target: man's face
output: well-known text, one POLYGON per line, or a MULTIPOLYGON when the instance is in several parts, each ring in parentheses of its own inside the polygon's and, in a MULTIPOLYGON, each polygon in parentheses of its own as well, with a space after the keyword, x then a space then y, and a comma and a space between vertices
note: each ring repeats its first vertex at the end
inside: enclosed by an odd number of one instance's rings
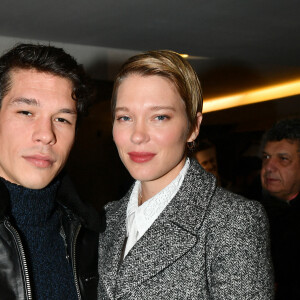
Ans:
POLYGON ((212 147, 207 149, 199 151, 195 154, 195 157, 202 167, 207 171, 211 173, 216 177, 218 178, 218 167, 217 162, 216 151, 215 147, 212 147))
POLYGON ((263 161, 261 173, 261 180, 263 188, 269 192, 272 195, 278 198, 286 200, 291 200, 300 190, 300 160, 299 145, 296 141, 292 143, 285 139, 284 140, 268 142, 265 147, 263 154, 263 161))
POLYGON ((67 79, 47 73, 39 72, 35 70, 29 70, 17 69, 10 72, 11 80, 11 87, 9 91, 3 99, 0 110, 0 176, 13 183, 32 189, 41 189, 48 185, 61 170, 65 164, 74 141, 76 120, 77 118, 75 101, 71 98, 72 90, 72 83, 67 79))

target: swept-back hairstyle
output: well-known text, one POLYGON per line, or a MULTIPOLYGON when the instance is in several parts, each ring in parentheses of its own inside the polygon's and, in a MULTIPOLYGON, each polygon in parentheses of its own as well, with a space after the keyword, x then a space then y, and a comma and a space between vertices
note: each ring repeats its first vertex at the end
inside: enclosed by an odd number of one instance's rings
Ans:
POLYGON ((84 112, 85 114, 87 108, 88 100, 91 94, 90 82, 84 71, 82 66, 78 64, 74 58, 62 49, 47 45, 23 44, 18 44, 0 57, 0 106, 1 108, 2 100, 9 91, 11 87, 11 72, 20 69, 28 70, 33 69, 42 72, 48 73, 65 78, 70 80, 73 86, 72 97, 76 102, 77 112, 79 118, 84 112))
POLYGON ((203 102, 201 86, 197 75, 187 60, 181 57, 178 53, 168 50, 159 50, 155 51, 150 51, 133 56, 126 61, 121 68, 116 78, 114 85, 112 97, 112 113, 114 118, 118 89, 124 79, 133 74, 137 74, 143 76, 149 76, 154 75, 161 76, 168 79, 176 88, 179 94, 184 102, 186 107, 186 111, 190 125, 190 128, 194 128, 197 123, 197 113, 202 111, 202 104, 203 102))

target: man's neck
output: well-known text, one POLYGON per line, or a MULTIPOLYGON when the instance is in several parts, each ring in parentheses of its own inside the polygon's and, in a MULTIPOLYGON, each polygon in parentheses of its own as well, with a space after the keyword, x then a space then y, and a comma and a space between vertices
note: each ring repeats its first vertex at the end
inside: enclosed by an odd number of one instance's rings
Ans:
POLYGON ((289 202, 294 199, 299 195, 299 192, 296 193, 291 195, 287 197, 286 201, 289 202))

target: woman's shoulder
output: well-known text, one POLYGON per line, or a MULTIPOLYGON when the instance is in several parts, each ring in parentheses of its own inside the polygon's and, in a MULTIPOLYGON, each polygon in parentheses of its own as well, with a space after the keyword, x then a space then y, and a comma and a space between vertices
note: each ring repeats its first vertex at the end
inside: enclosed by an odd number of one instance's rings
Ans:
POLYGON ((256 200, 253 200, 245 198, 245 197, 232 192, 221 187, 217 187, 215 191, 214 197, 215 199, 215 205, 217 206, 221 205, 227 207, 231 209, 242 210, 258 210, 262 209, 262 207, 261 203, 256 200))
POLYGON ((128 198, 124 196, 124 197, 118 200, 112 201, 106 204, 104 208, 106 212, 114 213, 115 212, 119 210, 125 203, 126 202, 128 202, 129 198, 127 199, 128 198))
POLYGON ((219 187, 217 187, 211 201, 210 206, 209 213, 209 217, 217 222, 223 221, 227 223, 237 224, 241 224, 243 223, 248 224, 253 223, 268 224, 266 213, 262 205, 257 201, 248 199, 219 187))
POLYGON ((118 200, 112 201, 108 203, 104 206, 104 211, 105 209, 106 214, 114 214, 121 210, 125 210, 126 211, 127 206, 132 190, 134 185, 132 185, 130 189, 128 191, 122 198, 118 200))

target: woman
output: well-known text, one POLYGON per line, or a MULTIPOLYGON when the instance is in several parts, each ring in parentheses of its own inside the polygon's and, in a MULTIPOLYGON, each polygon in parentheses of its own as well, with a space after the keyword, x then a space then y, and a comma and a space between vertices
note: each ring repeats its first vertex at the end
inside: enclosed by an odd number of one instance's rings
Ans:
POLYGON ((215 178, 204 171, 196 161, 187 159, 186 152, 198 135, 202 116, 202 100, 200 84, 196 75, 189 63, 176 53, 167 50, 149 52, 132 57, 123 65, 116 79, 112 99, 113 125, 113 137, 122 161, 136 182, 125 197, 119 201, 111 203, 106 206, 107 229, 100 235, 99 252, 99 299, 247 299, 256 300, 272 299, 272 275, 269 257, 268 230, 265 214, 258 203, 248 201, 217 187, 215 178))

